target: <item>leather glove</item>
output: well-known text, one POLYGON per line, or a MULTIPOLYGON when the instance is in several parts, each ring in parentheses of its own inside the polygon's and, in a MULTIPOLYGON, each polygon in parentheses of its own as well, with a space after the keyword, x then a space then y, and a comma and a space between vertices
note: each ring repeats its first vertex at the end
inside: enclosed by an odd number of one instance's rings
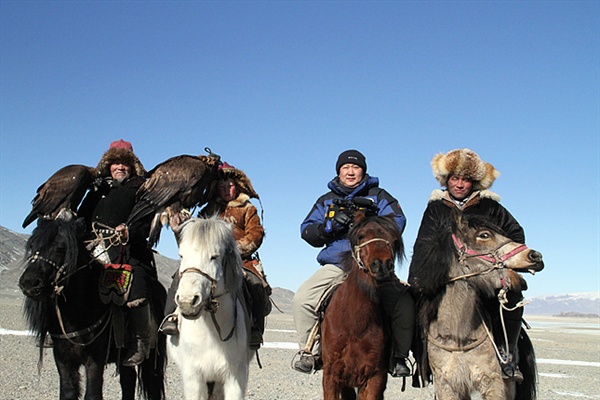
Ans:
POLYGON ((329 234, 335 234, 345 230, 349 227, 353 220, 353 216, 347 210, 336 210, 331 218, 325 218, 324 231, 329 234))

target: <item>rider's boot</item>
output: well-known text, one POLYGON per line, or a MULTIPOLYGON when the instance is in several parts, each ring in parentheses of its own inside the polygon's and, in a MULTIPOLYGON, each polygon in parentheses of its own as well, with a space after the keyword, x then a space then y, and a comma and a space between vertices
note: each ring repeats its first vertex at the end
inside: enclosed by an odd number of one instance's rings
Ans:
POLYGON ((265 318, 271 311, 271 304, 269 299, 269 295, 263 284, 263 280, 252 271, 246 270, 244 275, 245 279, 246 292, 249 296, 247 303, 252 315, 252 323, 250 335, 250 350, 258 350, 263 342, 263 337, 265 326, 265 318))
POLYGON ((406 377, 411 376, 411 370, 407 364, 407 355, 399 355, 393 357, 389 372, 392 377, 406 377))
POLYGON ((412 345, 412 340, 414 332, 415 315, 414 308, 414 301, 407 289, 399 280, 395 280, 381 285, 380 290, 381 299, 385 311, 390 321, 391 333, 393 344, 393 355, 389 367, 389 372, 392 377, 406 377, 411 375, 411 369, 407 366, 408 355, 412 345))
POLYGON ((123 366, 130 367, 136 366, 140 364, 148 358, 150 349, 150 344, 152 337, 151 331, 152 333, 150 314, 150 307, 146 304, 129 310, 130 324, 135 337, 135 348, 131 350, 123 364, 123 366))
POLYGON ((165 307, 165 317, 161 323, 159 327, 159 331, 166 335, 171 335, 175 336, 179 335, 178 319, 178 315, 175 313, 177 306, 175 302, 175 296, 177 291, 180 278, 178 271, 172 276, 172 281, 170 286, 167 292, 167 297, 165 307))
POLYGON ((523 376, 518 366, 518 348, 517 346, 520 334, 522 323, 522 308, 519 308, 514 311, 504 311, 504 316, 505 326, 508 342, 508 349, 506 349, 506 345, 501 346, 501 352, 504 360, 501 364, 504 379, 513 379, 517 382, 523 382, 523 376))

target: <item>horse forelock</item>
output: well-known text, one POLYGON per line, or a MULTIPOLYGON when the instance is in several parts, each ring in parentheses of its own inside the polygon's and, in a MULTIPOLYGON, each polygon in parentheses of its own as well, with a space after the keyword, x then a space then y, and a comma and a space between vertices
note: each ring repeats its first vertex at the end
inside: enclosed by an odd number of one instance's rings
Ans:
POLYGON ((54 220, 39 220, 38 225, 32 233, 26 244, 26 269, 37 267, 36 262, 30 263, 31 257, 37 253, 41 256, 50 260, 58 265, 65 265, 65 274, 68 276, 77 266, 77 260, 79 253, 79 242, 77 234, 76 221, 67 221, 60 219, 54 220), (58 259, 61 255, 57 253, 59 245, 61 247, 62 255, 62 259, 58 259))
POLYGON ((400 263, 404 257, 404 245, 401 233, 392 215, 386 216, 371 216, 363 218, 356 224, 352 228, 349 232, 349 239, 351 247, 352 248, 359 244, 362 239, 364 239, 365 233, 369 228, 373 229, 373 237, 379 237, 387 240, 392 247, 395 259, 400 263))
MULTIPOLYGON (((219 218, 214 216, 207 218, 197 218, 189 220, 182 226, 179 236, 179 240, 180 252, 185 252, 185 249, 189 247, 194 249, 201 258, 200 263, 204 262, 208 263, 213 255, 220 255, 222 258, 222 264, 225 289, 229 292, 235 292, 241 287, 242 277, 241 260, 230 224, 219 218)), ((182 254, 184 258, 187 256, 182 254)))

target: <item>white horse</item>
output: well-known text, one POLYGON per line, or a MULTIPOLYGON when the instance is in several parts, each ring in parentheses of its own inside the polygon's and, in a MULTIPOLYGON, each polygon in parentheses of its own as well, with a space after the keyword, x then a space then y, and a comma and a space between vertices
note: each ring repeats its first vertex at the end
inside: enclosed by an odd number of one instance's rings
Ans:
POLYGON ((249 363, 252 357, 248 339, 249 323, 242 286, 242 262, 233 235, 230 224, 216 217, 206 219, 200 218, 188 220, 178 229, 177 236, 181 260, 179 272, 181 278, 175 299, 180 315, 180 336, 170 336, 167 345, 169 357, 178 367, 182 375, 184 396, 188 400, 224 399, 229 400, 243 399, 246 393, 249 371, 249 363))

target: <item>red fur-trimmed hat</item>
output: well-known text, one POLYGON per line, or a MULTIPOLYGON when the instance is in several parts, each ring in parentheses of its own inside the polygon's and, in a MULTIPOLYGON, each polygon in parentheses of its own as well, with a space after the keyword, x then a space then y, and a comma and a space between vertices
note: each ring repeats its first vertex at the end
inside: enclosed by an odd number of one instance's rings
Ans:
POLYGON ((441 153, 434 156, 431 162, 433 173, 440 185, 447 187, 448 179, 453 175, 458 175, 472 180, 474 190, 481 190, 489 188, 500 174, 491 164, 483 162, 480 157, 470 149, 464 148, 453 150, 445 154, 441 153))
POLYGON ((133 173, 140 176, 144 176, 147 172, 140 161, 133 151, 133 147, 131 143, 122 139, 111 142, 108 150, 103 155, 96 169, 97 169, 99 176, 110 176, 110 164, 121 163, 130 165, 133 173))

